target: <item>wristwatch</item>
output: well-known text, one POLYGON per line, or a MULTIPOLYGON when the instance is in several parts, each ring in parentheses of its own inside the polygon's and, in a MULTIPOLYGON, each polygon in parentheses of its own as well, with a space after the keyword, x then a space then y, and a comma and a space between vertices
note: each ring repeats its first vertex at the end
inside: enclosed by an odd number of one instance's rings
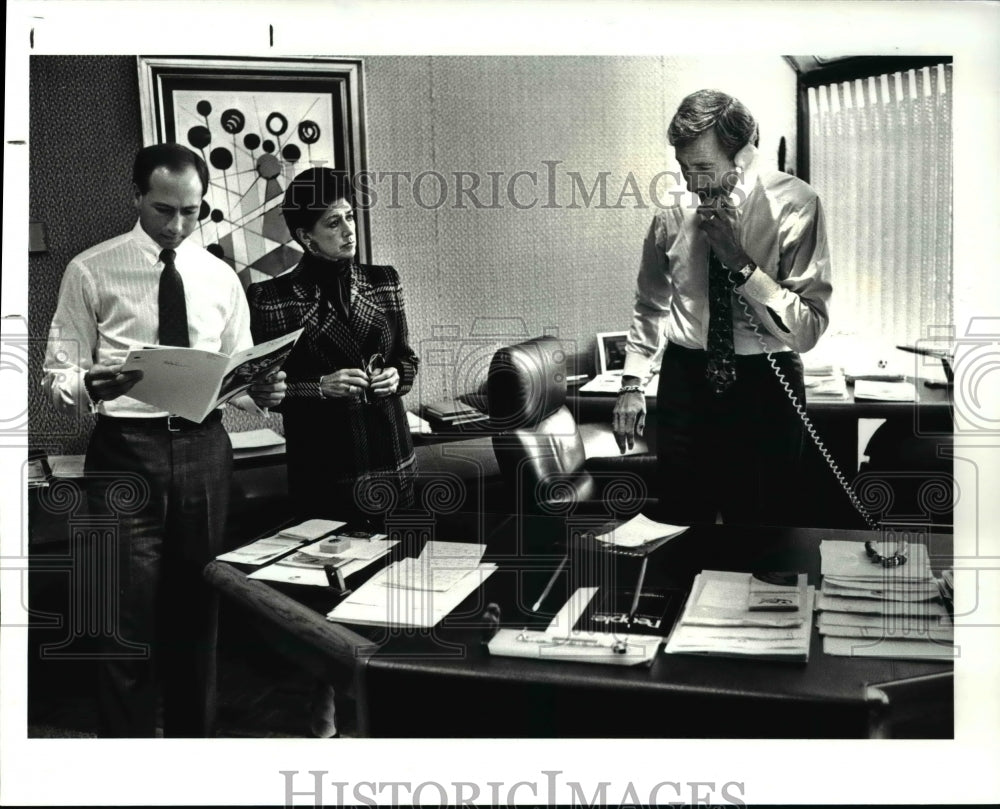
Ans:
POLYGON ((740 268, 731 272, 730 275, 730 279, 734 285, 737 288, 743 285, 757 268, 755 264, 751 261, 740 268))

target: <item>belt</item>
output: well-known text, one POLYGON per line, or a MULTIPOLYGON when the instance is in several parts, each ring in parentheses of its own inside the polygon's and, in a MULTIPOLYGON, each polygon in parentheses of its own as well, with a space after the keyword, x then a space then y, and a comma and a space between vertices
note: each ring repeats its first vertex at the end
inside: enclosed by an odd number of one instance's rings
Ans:
POLYGON ((198 423, 176 415, 146 418, 140 417, 118 417, 98 414, 98 422, 136 430, 141 430, 151 432, 193 432, 201 430, 221 421, 222 416, 221 410, 215 409, 202 422, 198 423))

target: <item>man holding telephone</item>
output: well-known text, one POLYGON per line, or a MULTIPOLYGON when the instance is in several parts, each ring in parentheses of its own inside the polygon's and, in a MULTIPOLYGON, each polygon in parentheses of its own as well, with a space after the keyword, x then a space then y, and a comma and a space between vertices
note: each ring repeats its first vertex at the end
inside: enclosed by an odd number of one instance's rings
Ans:
POLYGON ((667 339, 661 365, 655 413, 660 484, 660 519, 678 524, 713 523, 721 512, 724 522, 739 524, 786 524, 799 499, 794 492, 804 428, 789 393, 805 406, 801 353, 812 348, 828 326, 829 256, 820 202, 814 190, 796 177, 763 167, 757 153, 758 127, 751 113, 739 100, 716 90, 700 90, 684 98, 672 120, 667 135, 691 195, 657 212, 644 243, 622 385, 613 415, 613 432, 623 453, 645 428, 646 406, 642 385, 662 339, 667 339))

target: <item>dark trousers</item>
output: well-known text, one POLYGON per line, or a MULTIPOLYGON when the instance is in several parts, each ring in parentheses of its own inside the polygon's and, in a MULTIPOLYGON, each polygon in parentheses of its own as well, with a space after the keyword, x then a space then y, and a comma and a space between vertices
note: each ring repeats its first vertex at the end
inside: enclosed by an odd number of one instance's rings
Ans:
MULTIPOLYGON (((661 482, 659 517, 665 521, 678 524, 713 523, 720 512, 725 523, 751 525, 796 525, 802 501, 797 486, 804 431, 802 423, 766 355, 736 356, 736 382, 722 395, 713 393, 705 378, 706 352, 669 344, 663 356, 655 411, 658 463, 661 482)), ((803 407, 805 400, 801 359, 794 352, 781 352, 772 355, 803 407)))
POLYGON ((164 737, 201 737, 213 734, 216 680, 217 597, 201 577, 204 566, 221 551, 231 483, 232 446, 219 418, 214 413, 202 425, 169 432, 165 419, 147 420, 100 417, 87 451, 88 501, 92 519, 115 537, 91 564, 100 565, 108 591, 92 594, 92 598, 117 599, 115 637, 103 645, 98 684, 101 735, 115 737, 148 737, 156 735, 159 694, 162 686, 164 737), (122 647, 146 647, 149 654, 120 654, 122 647))

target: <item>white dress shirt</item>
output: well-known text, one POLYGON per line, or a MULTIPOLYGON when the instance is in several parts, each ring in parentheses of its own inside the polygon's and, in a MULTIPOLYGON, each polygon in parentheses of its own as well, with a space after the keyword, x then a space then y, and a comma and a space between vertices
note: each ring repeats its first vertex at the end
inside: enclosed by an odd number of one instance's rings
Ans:
MULTIPOLYGON (((776 171, 758 171, 755 149, 748 148, 742 179, 730 199, 736 204, 737 232, 741 246, 758 267, 741 288, 769 351, 807 351, 814 346, 828 325, 829 277, 829 256, 821 207, 816 191, 796 177, 776 171)), ((677 203, 656 214, 644 243, 638 279, 633 318, 626 347, 625 374, 645 378, 663 338, 687 348, 706 349, 709 318, 708 287, 709 240, 698 227, 697 198, 685 196, 677 203)), ((734 342, 737 355, 759 354, 764 352, 736 294, 733 304, 734 342)))
MULTIPOLYGON (((164 266, 159 257, 162 248, 137 224, 130 232, 98 244, 71 260, 62 279, 58 302, 49 333, 42 384, 58 409, 72 410, 89 401, 82 375, 95 364, 121 365, 131 348, 157 344, 159 278, 164 266)), ((249 311, 244 292, 233 268, 187 240, 176 249, 175 266, 183 279, 190 347, 229 355, 253 345, 249 327, 249 311)), ((116 416, 143 417, 163 416, 167 413, 127 396, 96 404, 96 412, 116 416)))

